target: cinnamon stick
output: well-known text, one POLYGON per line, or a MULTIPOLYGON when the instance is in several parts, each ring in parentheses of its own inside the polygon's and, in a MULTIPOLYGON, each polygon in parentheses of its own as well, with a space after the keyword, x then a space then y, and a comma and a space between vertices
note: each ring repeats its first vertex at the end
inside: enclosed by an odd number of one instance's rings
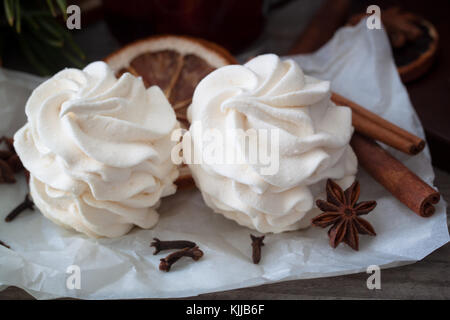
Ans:
MULTIPOLYGON (((413 135, 365 109, 357 104, 333 92, 332 99, 336 104, 349 106, 353 112, 353 125, 357 131, 404 152, 413 155, 422 151, 425 145, 425 141, 413 135)), ((318 49, 328 41, 347 18, 348 11, 350 7, 350 0, 327 0, 317 12, 308 26, 291 49, 289 51, 289 55, 310 53, 318 49)))
POLYGON ((331 99, 335 104, 351 107, 352 111, 352 122, 355 130, 367 136, 384 143, 408 154, 414 155, 422 151, 425 146, 425 141, 375 114, 352 101, 333 92, 331 99))
POLYGON ((424 181, 386 151, 373 140, 355 132, 351 141, 351 145, 358 159, 360 165, 376 180, 388 190, 391 194, 417 214, 422 217, 429 217, 434 214, 435 210, 434 205, 438 203, 440 199, 440 194, 428 185, 424 181))

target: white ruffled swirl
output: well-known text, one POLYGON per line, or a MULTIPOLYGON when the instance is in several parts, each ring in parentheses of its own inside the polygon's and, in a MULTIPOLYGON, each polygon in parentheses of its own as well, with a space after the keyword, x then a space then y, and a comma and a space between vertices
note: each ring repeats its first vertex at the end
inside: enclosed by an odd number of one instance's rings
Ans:
MULTIPOLYGON (((357 160, 349 144, 353 131, 351 120, 351 110, 346 107, 338 107, 330 101, 330 84, 305 75, 297 64, 292 60, 281 61, 277 55, 270 54, 257 57, 242 66, 237 65, 225 66, 213 72, 203 79, 196 88, 189 112, 192 123, 190 130, 194 152, 199 151, 199 135, 194 123, 200 123, 203 130, 210 128, 218 130, 225 136, 229 129, 279 129, 279 170, 273 175, 261 175, 260 165, 251 163, 229 165, 206 163, 188 165, 207 205, 215 211, 243 225, 261 232, 281 232, 310 226, 310 217, 319 213, 313 202, 325 189, 325 180, 329 178, 336 179, 344 188, 353 182, 357 169, 357 160)), ((226 145, 237 150, 241 147, 239 140, 227 139, 226 145)))
POLYGON ((156 86, 146 89, 141 79, 127 73, 116 79, 112 70, 104 62, 93 62, 83 70, 66 69, 58 73, 35 89, 26 104, 27 123, 14 135, 14 146, 25 167, 30 173, 30 193, 36 205, 46 217, 58 224, 92 236, 116 237, 125 234, 135 225, 144 228, 150 228, 158 222, 158 214, 155 209, 159 204, 160 198, 174 193, 176 188, 173 182, 178 176, 177 168, 170 159, 170 151, 174 144, 170 139, 171 132, 179 126, 173 110, 161 90, 156 86))

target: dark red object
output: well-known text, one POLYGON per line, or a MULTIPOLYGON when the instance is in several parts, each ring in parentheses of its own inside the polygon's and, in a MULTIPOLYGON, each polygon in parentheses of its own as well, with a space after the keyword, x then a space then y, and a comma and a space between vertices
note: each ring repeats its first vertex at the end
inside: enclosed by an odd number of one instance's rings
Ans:
POLYGON ((199 37, 216 42, 231 51, 236 52, 245 47, 258 38, 264 24, 263 7, 263 0, 194 0, 190 1, 180 0, 103 0, 103 7, 105 18, 113 34, 118 38, 120 42, 125 43, 154 34, 168 34, 189 35, 199 37))

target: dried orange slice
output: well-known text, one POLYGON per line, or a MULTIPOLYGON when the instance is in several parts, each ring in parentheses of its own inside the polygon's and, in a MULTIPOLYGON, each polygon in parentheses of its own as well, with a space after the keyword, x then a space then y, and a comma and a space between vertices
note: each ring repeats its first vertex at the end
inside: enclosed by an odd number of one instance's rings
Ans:
MULTIPOLYGON (((153 36, 130 44, 109 55, 104 59, 116 72, 117 77, 128 71, 136 76, 141 76, 146 86, 157 85, 162 89, 175 110, 177 118, 184 127, 189 127, 186 114, 187 108, 190 105, 195 88, 202 78, 217 68, 230 64, 238 63, 235 59, 226 49, 205 40, 183 36, 164 35, 162 36, 153 36)), ((180 177, 176 182, 179 187, 192 185, 192 180, 188 167, 184 166, 180 168, 180 177)))

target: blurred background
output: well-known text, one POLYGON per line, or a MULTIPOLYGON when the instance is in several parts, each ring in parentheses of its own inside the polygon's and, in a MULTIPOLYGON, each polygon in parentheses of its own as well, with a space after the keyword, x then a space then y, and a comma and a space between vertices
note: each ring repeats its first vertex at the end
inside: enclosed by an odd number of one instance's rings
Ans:
POLYGON ((231 51, 241 63, 256 55, 268 52, 283 55, 314 52, 329 40, 337 29, 348 24, 357 23, 369 5, 376 4, 382 9, 382 17, 392 44, 394 57, 399 69, 406 64, 411 64, 426 52, 436 39, 437 49, 432 51, 425 63, 409 76, 401 75, 413 103, 426 131, 427 138, 435 165, 450 172, 450 40, 450 0, 436 0, 431 2, 415 0, 408 1, 324 0, 105 0, 81 0, 75 1, 53 0, 1 0, 2 4, 0 11, 0 64, 7 68, 48 76, 65 67, 82 67, 89 62, 102 59, 125 44, 141 38, 156 34, 179 34, 196 36, 216 42, 231 51), (69 30, 65 27, 66 5, 77 4, 81 9, 81 30, 69 30), (416 37, 408 17, 391 10, 383 19, 383 14, 394 6, 427 22, 419 27, 426 31, 420 36, 416 37), (406 46, 401 40, 406 37, 406 46))
MULTIPOLYGON (((62 23, 64 18, 58 5, 64 2, 68 5, 75 4, 81 7, 81 30, 71 30, 69 33, 84 53, 87 61, 99 60, 125 44, 141 38, 156 34, 182 34, 204 38, 224 46, 234 54, 243 57, 265 51, 280 53, 286 52, 307 24, 314 13, 322 4, 322 0, 311 1, 301 0, 213 0, 104 0, 52 1, 42 0, 27 1, 21 0, 2 0, 6 2, 21 2, 22 29, 20 34, 7 24, 6 18, 2 18, 2 39, 7 35, 6 41, 12 48, 5 48, 2 53, 4 65, 10 68, 35 72, 40 72, 32 69, 22 60, 27 60, 17 39, 23 38, 28 41, 33 37, 44 45, 54 46, 54 52, 59 50, 58 43, 51 43, 55 34, 61 30, 49 31, 39 25, 43 22, 57 29, 55 21, 62 23), (48 3, 52 3, 54 16, 49 8, 48 3), (37 22, 30 27, 29 20, 37 22), (39 41, 44 38, 50 38, 45 41, 39 41)), ((53 64, 60 62, 53 60, 53 64)))

